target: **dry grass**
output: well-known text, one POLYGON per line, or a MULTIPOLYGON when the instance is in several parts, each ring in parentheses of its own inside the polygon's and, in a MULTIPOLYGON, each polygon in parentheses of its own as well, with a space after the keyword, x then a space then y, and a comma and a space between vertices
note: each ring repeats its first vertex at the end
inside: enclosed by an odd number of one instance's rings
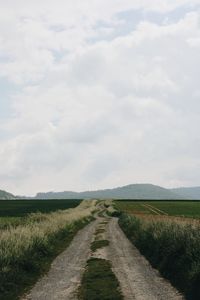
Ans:
POLYGON ((30 215, 29 223, 24 226, 24 225, 13 228, 11 227, 2 231, 1 230, 0 249, 0 260, 6 260, 7 262, 20 256, 23 256, 23 253, 29 250, 33 247, 38 243, 42 242, 44 244, 48 242, 49 237, 55 234, 66 227, 68 225, 72 224, 73 222, 86 217, 90 215, 95 208, 96 201, 83 201, 79 206, 73 209, 63 210, 58 211, 47 214, 37 213, 30 215))
POLYGON ((183 217, 170 216, 164 215, 150 215, 139 213, 129 213, 129 215, 135 216, 140 219, 147 222, 158 222, 160 221, 168 223, 174 223, 174 222, 180 225, 191 225, 195 227, 200 226, 200 221, 199 219, 195 219, 183 217))

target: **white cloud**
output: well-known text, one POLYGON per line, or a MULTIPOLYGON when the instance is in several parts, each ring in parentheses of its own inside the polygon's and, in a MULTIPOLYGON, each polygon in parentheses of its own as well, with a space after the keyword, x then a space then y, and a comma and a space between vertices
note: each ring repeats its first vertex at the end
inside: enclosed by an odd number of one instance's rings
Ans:
POLYGON ((195 166, 199 164, 200 141, 198 137, 199 119, 199 69, 200 12, 194 6, 199 1, 150 1, 119 1, 57 1, 21 1, 1 1, 0 25, 0 75, 19 85, 19 91, 12 96, 12 113, 9 118, 1 121, 1 129, 3 137, 0 141, 0 175, 2 187, 14 192, 30 194, 40 190, 52 190, 100 188, 135 182, 152 182, 167 186, 176 184, 185 185, 199 184, 200 175, 195 166), (132 31, 123 36, 107 37, 121 24, 115 15, 122 11, 138 9, 155 11, 161 15, 184 5, 188 7, 188 13, 184 14, 180 20, 174 22, 158 24, 143 18, 132 31), (197 176, 185 176, 181 170, 190 172, 194 171, 197 176), (105 24, 111 26, 106 29, 105 24))

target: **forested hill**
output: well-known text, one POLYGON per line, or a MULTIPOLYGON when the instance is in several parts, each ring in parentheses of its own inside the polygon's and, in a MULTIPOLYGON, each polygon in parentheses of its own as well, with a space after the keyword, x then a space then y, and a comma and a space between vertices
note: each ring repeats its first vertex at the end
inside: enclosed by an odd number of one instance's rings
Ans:
POLYGON ((0 199, 5 200, 9 199, 9 200, 17 198, 14 196, 14 195, 3 190, 0 190, 0 199))
POLYGON ((189 199, 200 200, 200 187, 183 187, 179 188, 175 188, 170 190, 174 193, 180 194, 179 195, 181 196, 189 199))
POLYGON ((149 184, 133 184, 111 189, 98 190, 94 191, 76 192, 68 191, 60 192, 38 193, 35 198, 42 199, 76 199, 81 198, 101 198, 106 199, 104 198, 123 199, 179 199, 184 198, 175 193, 170 190, 155 185, 149 184))

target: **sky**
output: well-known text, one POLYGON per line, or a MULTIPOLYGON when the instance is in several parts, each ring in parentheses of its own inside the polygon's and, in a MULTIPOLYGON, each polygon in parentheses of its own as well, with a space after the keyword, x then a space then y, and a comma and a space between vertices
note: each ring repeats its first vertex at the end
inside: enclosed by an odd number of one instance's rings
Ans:
POLYGON ((0 188, 18 195, 33 195, 38 192, 72 190, 78 191, 113 187, 133 183, 152 183, 167 187, 192 186, 200 185, 200 35, 200 0, 59 0, 55 1, 47 0, 0 0, 0 188))

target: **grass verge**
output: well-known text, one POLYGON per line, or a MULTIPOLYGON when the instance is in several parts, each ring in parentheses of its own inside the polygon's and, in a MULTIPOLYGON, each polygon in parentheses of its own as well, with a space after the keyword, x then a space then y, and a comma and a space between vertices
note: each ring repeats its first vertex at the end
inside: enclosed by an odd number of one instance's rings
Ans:
POLYGON ((123 298, 119 287, 119 283, 117 279, 112 271, 110 262, 106 260, 97 258, 92 258, 88 260, 86 270, 83 276, 80 289, 79 290, 79 299, 82 300, 122 300, 123 298))
POLYGON ((174 286, 176 286, 179 290, 185 294, 187 299, 196 300, 200 299, 200 227, 192 227, 192 225, 181 225, 174 222, 154 222, 152 221, 146 222, 135 217, 126 214, 122 214, 119 220, 119 224, 120 226, 127 236, 135 245, 143 255, 145 255, 152 265, 158 269, 164 277, 170 280, 174 286))

